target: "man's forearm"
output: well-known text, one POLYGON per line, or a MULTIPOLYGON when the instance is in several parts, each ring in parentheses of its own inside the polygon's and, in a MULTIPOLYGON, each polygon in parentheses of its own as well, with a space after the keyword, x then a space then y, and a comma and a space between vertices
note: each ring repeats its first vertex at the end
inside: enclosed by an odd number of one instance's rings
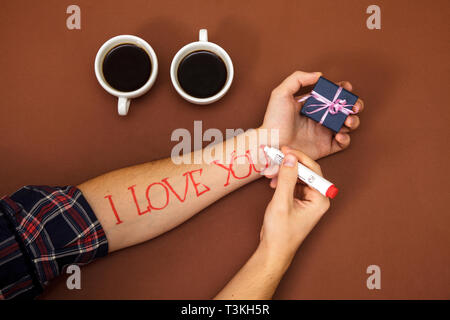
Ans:
POLYGON ((288 268, 292 259, 292 255, 279 253, 274 252, 262 244, 260 244, 256 251, 246 263, 232 279, 217 295, 214 299, 223 300, 252 300, 271 299, 282 277, 288 268))
POLYGON ((193 159, 207 151, 212 161, 199 164, 176 164, 169 158, 130 167, 114 171, 90 180, 78 186, 95 212, 106 233, 108 239, 110 252, 151 239, 177 226, 212 203, 234 190, 258 178, 263 167, 258 161, 256 151, 259 145, 259 140, 250 139, 247 132, 217 145, 213 149, 196 151, 189 156, 193 159), (238 148, 238 144, 244 148, 238 148))

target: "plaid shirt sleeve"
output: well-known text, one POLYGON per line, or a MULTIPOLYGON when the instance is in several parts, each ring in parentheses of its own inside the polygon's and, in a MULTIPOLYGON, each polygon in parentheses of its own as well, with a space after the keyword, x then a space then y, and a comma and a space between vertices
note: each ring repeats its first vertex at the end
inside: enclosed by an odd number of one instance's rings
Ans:
POLYGON ((73 264, 84 265, 95 259, 106 255, 108 251, 108 243, 103 229, 91 208, 79 189, 72 186, 59 187, 39 186, 25 186, 10 196, 6 196, 0 199, 0 299, 25 298, 33 298, 40 294, 52 279, 58 276, 66 266, 73 264))

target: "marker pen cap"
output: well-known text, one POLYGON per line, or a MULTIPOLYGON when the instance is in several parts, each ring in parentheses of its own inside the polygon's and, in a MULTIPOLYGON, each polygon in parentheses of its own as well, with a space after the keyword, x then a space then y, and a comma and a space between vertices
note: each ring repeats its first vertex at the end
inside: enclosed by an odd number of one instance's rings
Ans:
POLYGON ((332 199, 335 198, 335 197, 338 193, 338 188, 333 185, 332 185, 327 189, 326 194, 326 196, 332 199))

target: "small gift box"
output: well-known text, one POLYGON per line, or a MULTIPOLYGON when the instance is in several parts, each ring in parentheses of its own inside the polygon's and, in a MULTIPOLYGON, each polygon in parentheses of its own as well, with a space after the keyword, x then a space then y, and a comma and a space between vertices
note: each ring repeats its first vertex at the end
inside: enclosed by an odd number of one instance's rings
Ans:
POLYGON ((301 110, 301 114, 306 116, 312 119, 337 133, 341 128, 348 115, 353 113, 352 108, 358 99, 359 97, 332 82, 322 77, 320 77, 313 90, 309 95, 299 100, 300 101, 306 101, 301 110))

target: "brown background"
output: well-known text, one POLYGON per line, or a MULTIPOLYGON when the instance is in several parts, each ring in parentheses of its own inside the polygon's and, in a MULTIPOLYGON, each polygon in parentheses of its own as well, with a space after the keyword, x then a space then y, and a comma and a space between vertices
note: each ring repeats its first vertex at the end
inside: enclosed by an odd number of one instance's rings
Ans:
MULTIPOLYGON (((447 204, 449 196, 449 52, 449 0, 435 1, 326 0, 314 1, 114 1, 8 0, 0 3, 0 116, 0 195, 8 194, 25 184, 74 185, 107 171, 168 156, 173 145, 169 137, 175 128, 193 129, 193 120, 203 120, 203 128, 251 128, 261 123, 270 92, 278 83, 294 70, 321 71, 331 80, 351 80, 355 90, 366 102, 361 128, 352 135, 352 145, 348 150, 320 161, 326 176, 343 190, 325 217, 303 244, 275 295, 277 299, 354 298, 450 298, 449 212, 447 204), (160 65, 158 79, 149 94, 133 101, 128 117, 117 116, 115 98, 106 93, 97 82, 93 70, 94 54, 105 40, 119 34, 134 34, 147 40, 157 53, 160 65), (228 51, 235 65, 235 79, 230 91, 221 101, 206 107, 189 104, 178 96, 170 83, 169 70, 171 59, 179 48, 198 37, 198 29, 208 28, 210 38, 228 51), (66 7, 74 2, 81 7, 82 30, 66 29, 66 7), (382 290, 366 289, 366 267, 372 264, 380 265, 382 272, 382 290), (381 6, 382 30, 366 29, 366 9, 371 3, 381 6)), ((151 241, 113 254, 82 269, 82 290, 69 291, 65 286, 66 274, 56 280, 43 297, 48 299, 87 298, 211 298, 247 259, 256 246, 265 207, 272 194, 267 181, 261 179, 224 198, 178 228, 151 241)))

